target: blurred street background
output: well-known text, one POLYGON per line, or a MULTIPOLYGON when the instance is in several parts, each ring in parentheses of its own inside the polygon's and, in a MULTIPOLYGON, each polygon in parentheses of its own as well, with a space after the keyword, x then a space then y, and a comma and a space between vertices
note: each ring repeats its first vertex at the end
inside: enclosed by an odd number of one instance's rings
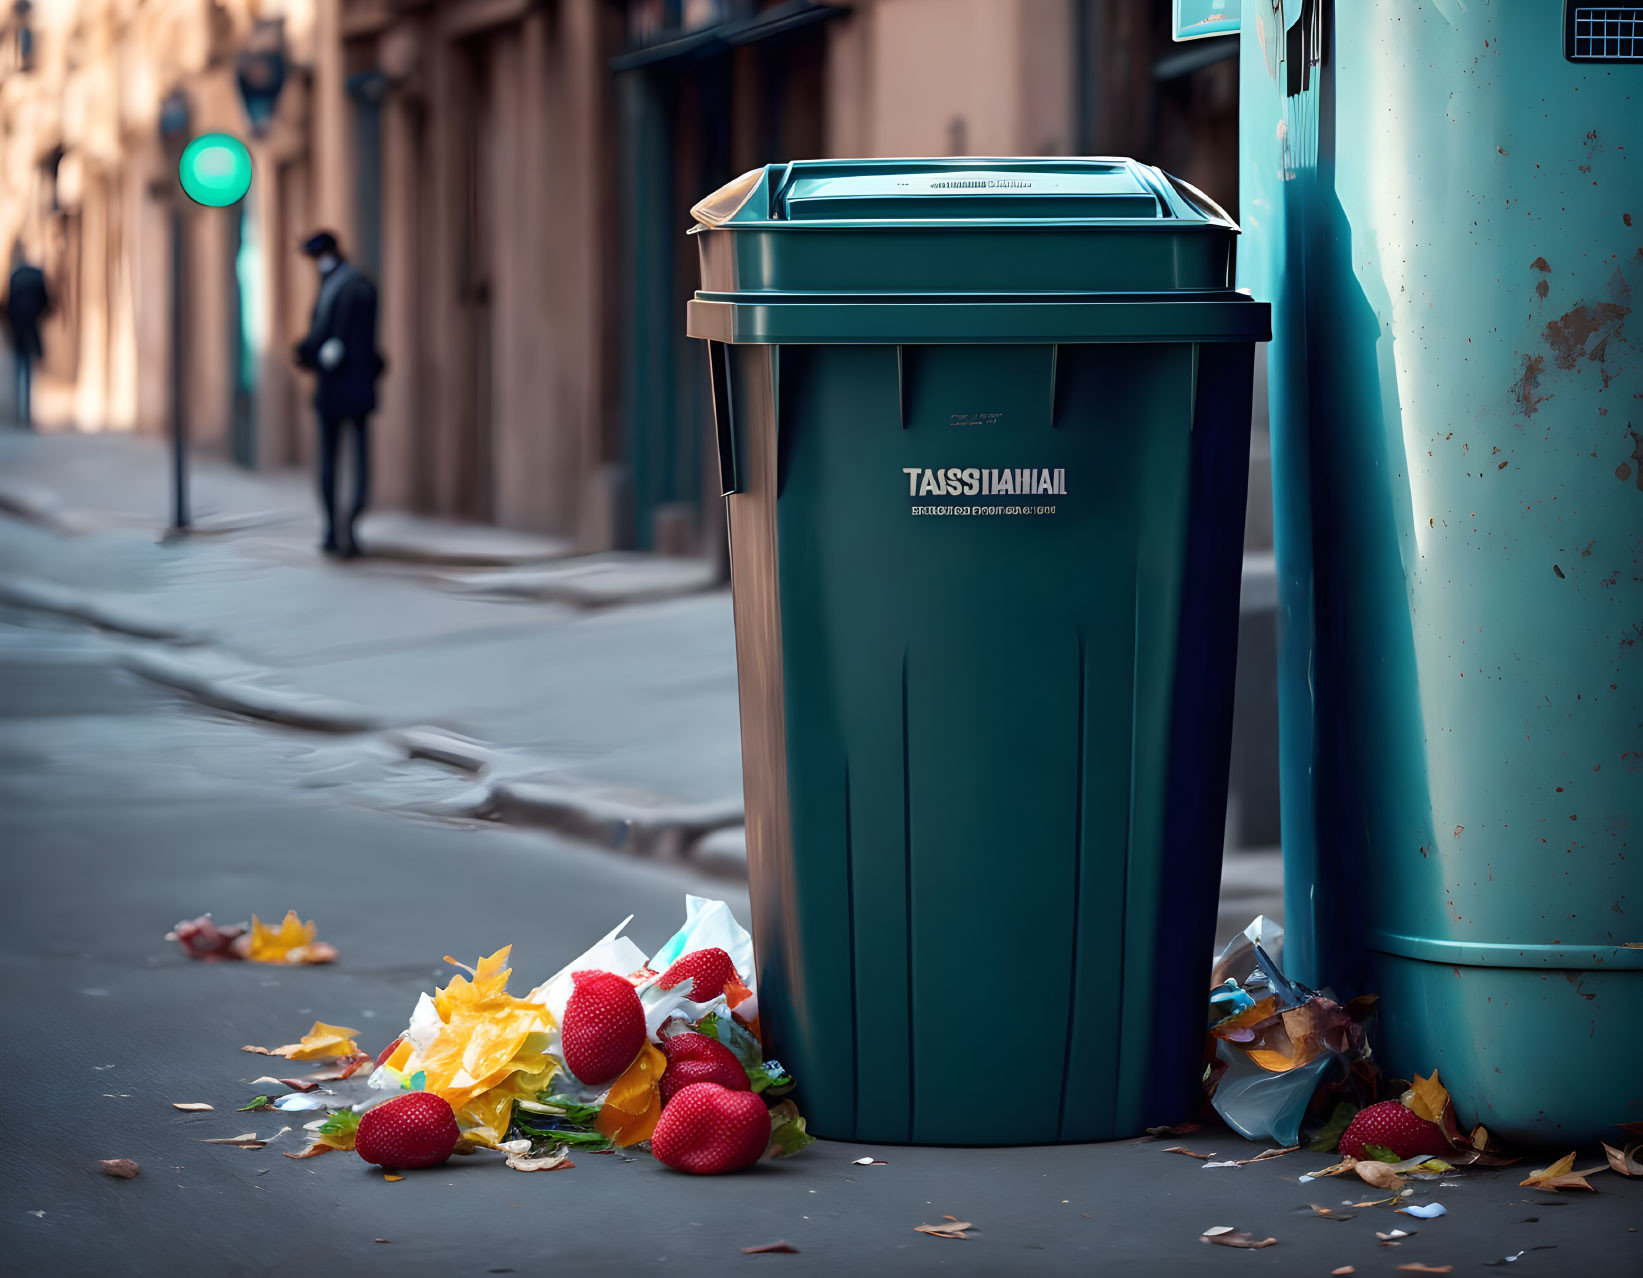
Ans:
MULTIPOLYGON (((1113 153, 1158 163, 1236 209, 1236 38, 1171 43, 1168 4, 1133 0, 18 0, 0 20, 0 249, 43 268, 51 295, 27 428, 18 423, 13 376, 0 377, 0 509, 33 531, 6 528, 0 591, 21 618, 73 618, 142 644, 125 665, 195 701, 309 732, 419 731, 466 780, 438 803, 630 848, 736 861, 740 776, 724 540, 705 363, 681 322, 696 273, 688 207, 738 173, 770 161, 832 155, 1113 153), (362 530, 370 560, 342 567, 318 561, 311 379, 289 357, 308 325, 318 279, 296 245, 317 227, 335 229, 349 258, 381 284, 382 407, 373 420, 373 514, 362 530), (250 195, 226 210, 181 200, 174 171, 182 142, 212 129, 244 137, 255 161, 250 195), (193 541, 155 545, 171 519, 170 434, 189 439, 193 541)), ((1273 583, 1264 397, 1257 389, 1229 844, 1254 851, 1235 862, 1277 908, 1273 583)))

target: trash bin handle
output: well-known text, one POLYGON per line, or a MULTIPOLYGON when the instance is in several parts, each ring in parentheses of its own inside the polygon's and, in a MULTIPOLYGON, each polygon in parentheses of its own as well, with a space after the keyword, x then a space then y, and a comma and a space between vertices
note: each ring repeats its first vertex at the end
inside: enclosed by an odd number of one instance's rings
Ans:
POLYGON ((710 340, 706 342, 708 354, 713 412, 717 443, 722 494, 727 497, 742 490, 737 469, 729 370, 729 348, 726 343, 710 340))

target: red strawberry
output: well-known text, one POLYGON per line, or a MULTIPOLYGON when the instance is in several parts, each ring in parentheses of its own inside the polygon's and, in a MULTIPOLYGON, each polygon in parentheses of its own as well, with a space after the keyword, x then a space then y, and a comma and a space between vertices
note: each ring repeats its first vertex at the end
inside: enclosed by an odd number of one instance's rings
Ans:
POLYGON ((566 1006, 562 1027, 562 1054, 566 1066, 581 1082, 597 1085, 615 1080, 637 1056, 646 1038, 643 1008, 632 984, 616 973, 589 970, 573 973, 574 988, 566 1006))
POLYGON ((375 1059, 374 1065, 380 1066, 390 1057, 403 1041, 403 1036, 395 1039, 387 1045, 375 1059))
POLYGON ((687 979, 693 980, 691 996, 693 1002, 706 1002, 723 993, 727 981, 740 978, 727 952, 720 948, 712 947, 685 954, 671 965, 658 982, 662 990, 670 990, 687 979))
POLYGON ((734 1054, 720 1042, 704 1034, 688 1032, 671 1036, 662 1040, 662 1049, 668 1060, 668 1065, 660 1081, 660 1098, 664 1108, 677 1092, 690 1085, 698 1083, 714 1083, 734 1091, 748 1091, 750 1083, 745 1070, 734 1054))
POLYGON ((769 1143, 771 1130, 769 1111, 761 1098, 750 1091, 733 1090, 708 1081, 682 1087, 665 1106, 650 1142, 655 1157, 669 1167, 694 1174, 707 1175, 739 1170, 759 1161, 769 1143))
POLYGON ((1420 1155, 1444 1155, 1452 1150, 1440 1126, 1419 1117, 1399 1101, 1385 1101, 1365 1108, 1354 1117, 1340 1140, 1339 1149, 1342 1154, 1358 1159, 1366 1159, 1365 1145, 1377 1145, 1391 1150, 1401 1160, 1420 1155))
POLYGON ((387 1168, 400 1170, 426 1168, 443 1163, 450 1157, 460 1134, 451 1106, 439 1096, 426 1092, 412 1092, 391 1099, 367 1111, 360 1119, 355 1136, 355 1149, 365 1161, 387 1168))

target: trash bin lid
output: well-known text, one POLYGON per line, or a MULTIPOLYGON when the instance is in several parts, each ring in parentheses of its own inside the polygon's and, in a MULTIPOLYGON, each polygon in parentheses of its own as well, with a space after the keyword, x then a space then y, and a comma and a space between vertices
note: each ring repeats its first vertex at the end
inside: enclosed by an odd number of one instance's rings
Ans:
POLYGON ((771 165, 744 174, 694 206, 702 285, 689 307, 688 332, 710 340, 773 344, 855 342, 1264 341, 1271 310, 1233 289, 1233 250, 1239 228, 1211 198, 1156 168, 1129 159, 1056 157, 811 160, 771 165))
POLYGON ((697 204, 691 214, 704 227, 734 227, 786 223, 860 224, 965 222, 1010 223, 1197 223, 1236 230, 1232 219, 1206 195, 1158 169, 1124 158, 1063 158, 816 160, 769 166, 746 173, 697 204))

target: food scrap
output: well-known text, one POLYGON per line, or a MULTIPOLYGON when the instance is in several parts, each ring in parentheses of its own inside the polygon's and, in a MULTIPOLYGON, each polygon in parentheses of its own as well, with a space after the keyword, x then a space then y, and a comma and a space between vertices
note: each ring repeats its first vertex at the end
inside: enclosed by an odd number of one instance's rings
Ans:
MULTIPOLYGON (((777 1061, 766 1059, 761 1042, 751 938, 721 902, 687 896, 685 924, 658 952, 648 956, 623 935, 627 919, 560 971, 523 994, 509 993, 511 945, 458 968, 445 987, 420 995, 405 1027, 375 1058, 360 1048, 357 1030, 317 1020, 299 1041, 272 1048, 247 1045, 246 1052, 329 1064, 299 1079, 259 1078, 251 1086, 292 1088, 287 1095, 258 1094, 242 1109, 323 1109, 303 1130, 309 1142, 293 1159, 350 1149, 397 1181, 404 1172, 441 1165, 454 1154, 490 1149, 504 1156, 506 1168, 526 1172, 572 1169, 571 1153, 647 1147, 659 1163, 679 1171, 706 1176, 745 1168, 765 1158, 795 1153, 811 1142, 804 1119, 787 1095, 796 1083, 777 1061)), ((314 962, 314 929, 292 913, 277 930, 254 919, 243 955, 258 961, 314 962)), ((259 1149, 275 1138, 247 1134, 209 1141, 259 1149)), ((971 1225, 937 1226, 945 1237, 963 1237, 971 1225)))

